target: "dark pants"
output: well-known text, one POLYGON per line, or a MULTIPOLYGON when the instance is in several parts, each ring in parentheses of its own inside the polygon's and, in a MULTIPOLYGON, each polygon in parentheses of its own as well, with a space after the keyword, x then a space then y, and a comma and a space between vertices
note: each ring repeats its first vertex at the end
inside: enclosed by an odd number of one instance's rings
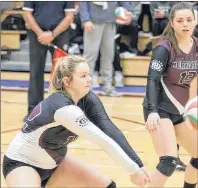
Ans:
POLYGON ((132 23, 128 25, 122 25, 118 26, 118 32, 119 34, 128 36, 130 41, 131 41, 130 43, 130 47, 135 49, 139 48, 137 47, 138 45, 138 35, 139 27, 137 22, 136 21, 132 21, 132 23))
POLYGON ((138 23, 140 27, 140 30, 145 32, 143 26, 143 22, 145 14, 146 16, 147 14, 148 18, 149 24, 148 22, 149 26, 149 31, 147 32, 151 32, 152 30, 152 17, 150 9, 150 5, 148 4, 142 4, 142 8, 140 16, 139 15, 138 23))
POLYGON ((194 32, 194 34, 193 35, 198 38, 198 25, 196 25, 194 32))
MULTIPOLYGON (((43 100, 44 96, 44 72, 46 57, 48 49, 53 56, 54 49, 45 45, 40 44, 37 39, 37 37, 33 31, 29 30, 28 33, 29 41, 30 66, 30 75, 28 93, 28 114, 32 113, 31 112, 37 104, 43 100)), ((68 44, 68 36, 67 32, 65 32, 61 34, 53 41, 53 45, 54 44, 61 48, 66 44, 68 44)))
MULTIPOLYGON (((115 71, 120 71, 121 73, 122 69, 120 65, 120 57, 119 52, 117 48, 117 46, 115 43, 115 54, 113 62, 113 66, 115 71)), ((95 69, 95 71, 99 72, 100 68, 100 54, 99 52, 98 58, 96 62, 95 69)))
POLYGON ((153 36, 157 36, 162 34, 164 30, 168 23, 168 19, 164 18, 162 19, 155 19, 153 22, 153 26, 152 30, 153 36))

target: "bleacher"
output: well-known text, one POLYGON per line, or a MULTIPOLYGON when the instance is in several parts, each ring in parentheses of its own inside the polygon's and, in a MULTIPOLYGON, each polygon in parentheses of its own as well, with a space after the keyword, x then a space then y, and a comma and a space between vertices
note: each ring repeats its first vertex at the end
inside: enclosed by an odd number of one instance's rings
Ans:
MULTIPOLYGON (((26 30, 22 31, 23 30, 2 30, 1 28, 1 47, 6 47, 11 50, 20 50, 20 37, 22 34, 26 34, 27 32, 26 30)), ((7 9, 9 10, 1 10, 1 23, 10 15, 19 14, 23 16, 23 13, 25 13, 21 10, 16 10, 19 9, 22 7, 23 7, 24 3, 23 1, 15 1, 17 2, 12 2, 12 6, 8 8, 12 8, 14 10, 7 9)), ((3 52, 1 52, 1 54, 5 53, 5 51, 3 52)))
MULTIPOLYGON (((26 33, 26 31, 17 31, 1 30, 1 46, 7 46, 10 50, 14 50, 12 52, 9 60, 4 60, 1 64, 1 69, 7 71, 29 71, 29 57, 28 44, 29 42, 27 38, 25 41, 20 41, 20 35, 26 33)), ((125 77, 125 85, 145 85, 146 83, 146 78, 148 70, 149 60, 150 62, 150 56, 136 56, 134 57, 125 57, 121 58, 121 65, 123 69, 123 73, 125 77)), ((138 47, 141 51, 145 48, 146 44, 152 40, 153 40, 154 44, 155 44, 158 39, 159 38, 151 38, 153 37, 147 34, 141 34, 143 35, 139 35, 139 42, 138 47)), ((18 13, 23 15, 23 11, 21 11, 5 10, 1 16, 1 21, 5 19, 8 15, 18 13)), ((50 72, 51 68, 51 56, 48 51, 46 62, 45 72, 50 72)), ((17 6, 22 6, 22 2, 12 2, 17 6)), ((127 40, 126 36, 123 36, 123 40, 127 40)), ((1 51, 2 55, 6 53, 5 51, 1 51)))

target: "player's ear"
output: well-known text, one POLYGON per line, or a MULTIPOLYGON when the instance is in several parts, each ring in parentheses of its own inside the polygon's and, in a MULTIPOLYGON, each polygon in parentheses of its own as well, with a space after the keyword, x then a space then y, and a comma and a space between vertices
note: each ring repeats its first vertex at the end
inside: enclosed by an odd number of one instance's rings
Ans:
POLYGON ((174 28, 172 20, 168 21, 170 22, 170 26, 173 28, 174 28))
POLYGON ((63 81, 64 86, 68 87, 70 84, 70 79, 68 77, 64 77, 62 81, 63 81))

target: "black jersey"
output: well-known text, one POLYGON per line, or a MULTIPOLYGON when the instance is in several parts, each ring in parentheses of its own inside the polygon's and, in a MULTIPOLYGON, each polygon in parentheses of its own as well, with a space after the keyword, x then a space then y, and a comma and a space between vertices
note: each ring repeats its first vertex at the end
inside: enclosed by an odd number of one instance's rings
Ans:
MULTIPOLYGON (((10 144, 8 148, 5 153, 6 156, 14 160, 16 160, 30 164, 40 168, 49 169, 56 167, 64 157, 67 151, 67 145, 78 138, 78 136, 72 132, 67 129, 63 125, 59 125, 54 119, 55 112, 65 106, 74 105, 74 103, 71 98, 60 92, 61 93, 54 93, 49 96, 44 100, 37 105, 29 116, 23 127, 10 144)), ((124 136, 117 128, 108 117, 100 100, 93 92, 90 92, 78 102, 77 106, 84 112, 85 116, 107 135, 113 139, 124 151, 127 155, 141 167, 143 165, 140 159, 133 150, 128 143, 124 136)))
POLYGON ((157 108, 161 109, 174 114, 184 114, 184 108, 189 98, 189 90, 190 84, 195 77, 197 77, 198 71, 198 39, 193 37, 193 45, 189 53, 187 54, 180 50, 178 54, 169 41, 164 39, 161 40, 153 51, 153 53, 149 67, 146 94, 143 105, 149 109, 149 112, 157 112, 157 108))

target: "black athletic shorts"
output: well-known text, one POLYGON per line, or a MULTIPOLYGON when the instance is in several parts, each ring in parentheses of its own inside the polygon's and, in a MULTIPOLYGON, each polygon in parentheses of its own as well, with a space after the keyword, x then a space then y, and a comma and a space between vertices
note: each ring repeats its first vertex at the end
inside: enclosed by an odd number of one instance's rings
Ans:
MULTIPOLYGON (((179 124, 185 121, 184 120, 184 119, 182 115, 173 114, 165 111, 161 109, 158 109, 158 113, 161 119, 162 118, 167 118, 171 120, 174 126, 175 125, 179 124)), ((143 109, 144 113, 144 119, 146 123, 149 114, 148 112, 148 108, 144 107, 143 109)))
POLYGON ((3 174, 5 179, 6 177, 10 172, 16 168, 23 166, 27 166, 31 167, 37 171, 41 178, 41 186, 44 187, 47 183, 49 179, 53 173, 56 169, 58 167, 51 169, 44 169, 33 166, 19 161, 13 160, 9 158, 6 156, 4 156, 3 163, 3 174))

